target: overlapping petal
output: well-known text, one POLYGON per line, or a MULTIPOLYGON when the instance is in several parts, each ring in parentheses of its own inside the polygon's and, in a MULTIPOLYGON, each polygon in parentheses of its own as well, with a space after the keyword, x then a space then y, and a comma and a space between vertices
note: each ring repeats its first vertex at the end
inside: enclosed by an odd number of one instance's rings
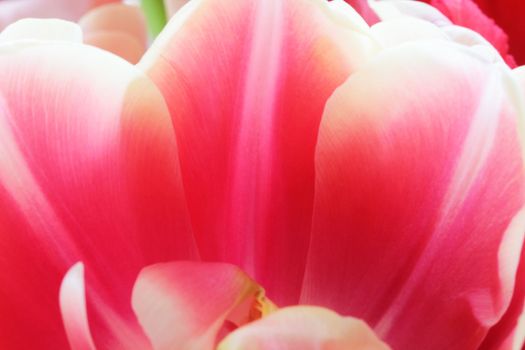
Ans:
MULTIPOLYGON (((516 276, 515 286, 511 302, 504 315, 495 326, 491 328, 487 336, 480 347, 480 350, 489 350, 493 349, 504 350, 521 350, 525 344, 525 251, 522 246, 521 258, 516 276)), ((525 68, 519 68, 512 71, 517 81, 518 89, 514 92, 520 97, 525 97, 525 68)), ((522 104, 520 108, 525 108, 525 99, 521 99, 522 104)), ((519 128, 523 131, 523 123, 519 128)), ((525 119, 520 120, 524 123, 525 119)))
POLYGON ((476 41, 484 40, 495 48, 503 58, 511 67, 515 67, 516 63, 514 59, 509 53, 508 37, 501 28, 496 25, 493 20, 486 16, 472 0, 437 0, 429 1, 433 6, 418 1, 404 0, 395 0, 391 1, 374 1, 371 3, 372 7, 383 21, 399 17, 406 16, 413 17, 425 20, 454 33, 449 33, 454 40, 459 36, 459 40, 468 40, 472 41, 475 36, 479 36, 476 41))
POLYGON ((317 307, 302 306, 284 308, 264 318, 254 322, 231 333, 219 344, 218 350, 317 350, 321 349, 340 350, 389 350, 388 346, 379 340, 370 328, 362 321, 348 317, 343 317, 329 310, 317 307))
POLYGON ((316 187, 312 237, 302 300, 309 303, 317 303, 366 320, 395 349, 475 349, 480 345, 489 328, 501 318, 510 303, 525 229, 524 198, 524 168, 517 128, 517 109, 507 88, 510 73, 507 67, 481 52, 441 40, 410 42, 385 50, 338 89, 328 102, 321 126, 316 156, 316 187))
POLYGON ((84 15, 79 21, 79 25, 82 27, 84 35, 84 42, 112 52, 124 58, 134 64, 138 62, 146 50, 147 42, 147 30, 144 16, 139 7, 120 3, 116 3, 97 7, 84 15))
POLYGON ((508 49, 519 65, 525 63, 525 28, 521 23, 521 17, 525 10, 525 2, 518 0, 500 0, 496 1, 488 0, 422 0, 437 7, 449 15, 455 23, 466 26, 480 32, 482 34, 488 34, 487 38, 498 48, 507 46, 507 38, 508 40, 508 49), (499 29, 503 29, 504 33, 499 29))
POLYGON ((513 57, 509 53, 509 39, 507 35, 494 21, 494 20, 481 11, 475 1, 471 0, 433 0, 428 2, 440 11, 450 19, 454 24, 472 29, 480 34, 494 46, 511 66, 515 66, 516 64, 513 57))
POLYGON ((84 43, 94 46, 112 53, 123 58, 131 63, 137 63, 143 55, 145 50, 144 46, 138 42, 135 38, 123 32, 115 31, 97 31, 95 32, 84 35, 84 43))
POLYGON ((149 266, 140 273, 133 291, 133 307, 142 326, 150 338, 155 350, 213 350, 220 337, 230 330, 257 319, 273 310, 273 304, 265 298, 263 289, 236 266, 220 263, 173 262, 149 266))
MULTIPOLYGON (((179 171, 176 141, 167 109, 162 97, 151 81, 140 71, 120 58, 95 48, 72 42, 32 40, 9 42, 9 36, 2 38, 0 51, 0 243, 0 349, 68 348, 59 308, 58 297, 62 277, 74 262, 83 261, 86 268, 87 309, 94 341, 98 349, 118 349, 130 344, 140 347, 145 340, 129 304, 133 283, 140 269, 148 264, 180 258, 190 259, 196 257, 179 171)), ((14 32, 23 33, 23 28, 14 32)))
POLYGON ((525 251, 522 251, 520 263, 517 274, 512 300, 508 308, 503 316, 496 325, 490 329, 479 350, 491 350, 495 349, 502 350, 522 350, 525 345, 525 256, 525 251))
POLYGON ((366 34, 367 24, 343 1, 328 2, 313 0, 283 1, 262 1, 250 0, 239 2, 198 0, 190 2, 176 13, 140 64, 161 90, 169 107, 179 142, 183 182, 198 245, 204 259, 231 262, 243 268, 266 288, 269 296, 279 304, 297 303, 304 266, 313 204, 314 165, 313 159, 318 127, 326 100, 375 46, 366 34))

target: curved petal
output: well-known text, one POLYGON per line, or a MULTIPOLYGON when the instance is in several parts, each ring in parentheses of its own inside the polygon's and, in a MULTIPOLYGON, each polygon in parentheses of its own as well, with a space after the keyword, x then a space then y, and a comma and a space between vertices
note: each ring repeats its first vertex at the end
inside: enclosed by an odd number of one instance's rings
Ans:
POLYGON ((69 42, 25 41, 0 44, 0 271, 0 349, 68 348, 57 300, 60 282, 67 269, 76 261, 83 261, 86 267, 87 306, 94 340, 99 349, 118 349, 128 343, 141 345, 141 333, 129 303, 133 283, 140 268, 148 264, 179 258, 189 259, 196 256, 179 173, 176 142, 168 112, 162 97, 151 81, 138 69, 115 56, 98 49, 69 42), (101 309, 113 311, 114 315, 100 314, 101 309), (128 336, 127 331, 139 338, 128 336))
POLYGON ((493 20, 486 16, 472 0, 437 0, 425 1, 433 6, 417 1, 400 0, 386 1, 372 1, 372 7, 379 15, 382 19, 395 18, 401 16, 411 16, 429 21, 439 26, 448 27, 452 24, 461 29, 469 28, 480 35, 495 48, 510 66, 514 67, 516 64, 513 58, 509 53, 508 40, 507 36, 500 27, 499 28, 493 20))
POLYGON ((353 74, 345 84, 336 91, 327 104, 320 130, 316 156, 316 188, 312 235, 302 301, 322 305, 365 320, 395 349, 476 349, 491 326, 499 320, 510 303, 525 229, 524 194, 524 167, 517 129, 517 113, 504 84, 509 69, 504 64, 492 64, 463 46, 439 41, 424 43, 406 43, 397 48, 386 50, 364 68, 353 74))
POLYGON ((495 326, 491 328, 487 336, 478 350, 522 350, 525 344, 525 256, 525 250, 523 250, 521 256, 520 265, 518 269, 516 282, 512 300, 509 307, 502 318, 495 326))
POLYGON ((76 21, 88 10, 106 3, 119 1, 117 0, 32 0, 18 0, 14 1, 0 1, 0 31, 9 25, 23 18, 57 18, 76 21))
POLYGON ((489 17, 483 13, 473 0, 432 0, 431 4, 439 10, 451 20, 454 24, 472 29, 480 34, 494 46, 511 66, 515 66, 516 64, 512 56, 509 55, 509 40, 505 32, 489 17))
MULTIPOLYGON (((522 246, 521 259, 517 274, 512 300, 502 319, 491 329, 481 345, 480 350, 522 350, 525 343, 525 250, 522 246)), ((525 108, 525 67, 514 69, 513 74, 517 81, 516 93, 521 100, 522 108, 525 108)), ((523 110, 522 117, 522 122, 525 122, 525 110, 523 110)))
POLYGON ((246 0, 241 2, 197 0, 189 3, 177 12, 139 64, 160 88, 168 104, 179 141, 183 180, 198 246, 204 259, 229 262, 240 266, 267 288, 269 296, 280 304, 296 303, 303 274, 312 211, 314 172, 313 159, 318 127, 326 98, 375 47, 366 33, 368 25, 343 1, 327 2, 319 0, 277 1, 246 0))
POLYGON ((487 33, 499 41, 502 46, 507 47, 511 54, 520 65, 525 63, 525 27, 521 24, 521 19, 525 9, 525 2, 518 0, 501 0, 497 1, 485 0, 422 0, 437 7, 445 8, 445 12, 450 11, 454 19, 464 23, 463 25, 467 26, 483 34, 487 33), (493 27, 500 28, 504 31, 503 35, 493 27), (494 25, 493 20, 498 25, 494 25), (507 36, 509 45, 507 46, 507 36), (459 7, 460 11, 456 11, 459 7))
POLYGON ((144 49, 147 44, 147 30, 144 15, 138 6, 129 5, 118 3, 109 4, 95 8, 84 15, 78 22, 85 34, 91 34, 100 31, 121 32, 133 37, 144 49))
MULTIPOLYGON (((498 52, 489 42, 476 32, 470 29, 456 25, 446 24, 439 24, 438 20, 431 21, 422 19, 415 15, 392 15, 392 17, 378 23, 371 27, 371 33, 378 43, 384 48, 391 47, 395 47, 407 42, 435 40, 450 41, 464 46, 473 54, 483 57, 484 60, 495 63, 499 61, 503 62, 503 59, 498 52)), ((397 8, 405 2, 391 1, 393 2, 382 2, 378 8, 387 9, 391 6, 397 8)), ((424 4, 419 4, 429 8, 431 6, 424 4)))
POLYGON ((411 41, 426 40, 438 39, 439 40, 447 40, 446 34, 438 27, 433 24, 423 20, 407 17, 379 22, 373 26, 372 25, 371 32, 383 47, 396 47, 403 43, 411 41))
POLYGON ((69 269, 64 278, 60 287, 59 300, 61 313, 68 340, 70 345, 73 350, 94 350, 96 349, 91 335, 87 315, 85 290, 84 275, 84 267, 82 263, 78 263, 69 269))
POLYGON ((123 32, 113 31, 97 31, 84 35, 84 43, 90 45, 100 48, 123 58, 133 64, 138 63, 145 51, 145 47, 133 37, 123 32))
POLYGON ((228 335, 218 346, 218 350, 270 350, 274 349, 287 350, 316 350, 320 349, 341 350, 386 350, 390 348, 378 339, 370 328, 362 321, 349 317, 342 317, 332 311, 318 307, 304 306, 284 308, 266 317, 242 327, 228 335))
POLYGON ((171 349, 186 350, 213 350, 220 332, 227 321, 230 326, 237 327, 260 317, 274 309, 273 305, 264 296, 264 290, 238 268, 232 265, 219 263, 174 262, 150 266, 142 270, 134 287, 132 300, 133 308, 142 326, 150 338, 155 350, 167 350, 171 349))
POLYGON ((22 19, 15 24, 9 26, 0 32, 0 43, 8 43, 14 41, 37 41, 41 40, 46 41, 61 41, 77 43, 82 43, 82 29, 76 24, 68 21, 60 20, 47 21, 45 26, 42 26, 42 20, 28 18, 30 19, 22 19))

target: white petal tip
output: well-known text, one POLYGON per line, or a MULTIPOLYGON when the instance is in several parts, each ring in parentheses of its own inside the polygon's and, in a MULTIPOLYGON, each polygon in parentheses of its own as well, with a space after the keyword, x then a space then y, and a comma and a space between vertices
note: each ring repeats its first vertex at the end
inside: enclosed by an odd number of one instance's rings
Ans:
POLYGON ((20 41, 62 41, 78 43, 82 43, 82 29, 75 23, 58 19, 40 19, 26 18, 18 21, 8 26, 0 34, 0 43, 4 43, 20 41))
POLYGON ((59 303, 62 317, 66 333, 71 349, 75 349, 96 350, 90 331, 87 314, 84 275, 84 263, 78 262, 69 269, 65 275, 62 282, 59 293, 59 303))

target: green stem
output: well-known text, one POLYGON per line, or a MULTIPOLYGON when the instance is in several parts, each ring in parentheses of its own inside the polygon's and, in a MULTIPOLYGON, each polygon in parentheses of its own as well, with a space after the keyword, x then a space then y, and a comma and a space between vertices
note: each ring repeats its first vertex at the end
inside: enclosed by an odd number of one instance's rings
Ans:
POLYGON ((151 36, 154 38, 159 34, 166 24, 167 20, 166 12, 163 0, 141 0, 141 6, 144 12, 146 19, 148 28, 151 36))

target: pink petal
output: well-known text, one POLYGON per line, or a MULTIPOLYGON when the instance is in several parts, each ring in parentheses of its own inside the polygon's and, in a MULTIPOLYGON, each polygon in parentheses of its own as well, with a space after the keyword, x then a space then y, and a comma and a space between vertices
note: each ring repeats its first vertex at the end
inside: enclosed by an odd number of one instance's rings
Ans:
POLYGON ((87 13, 79 20, 79 24, 82 28, 85 34, 92 34, 99 31, 122 32, 134 38, 144 49, 147 44, 147 30, 144 15, 139 7, 125 4, 116 3, 114 4, 109 4, 95 8, 87 13))
POLYGON ((182 350, 213 350, 218 336, 226 320, 233 328, 242 325, 265 314, 273 308, 272 304, 264 298, 264 290, 238 268, 230 264, 214 263, 174 262, 150 266, 142 270, 134 287, 132 301, 133 307, 142 326, 151 339, 154 349, 159 350, 177 349, 182 350))
MULTIPOLYGON (((153 84, 136 68, 115 56, 93 48, 69 42, 8 42, 0 45, 0 269, 0 349, 17 349, 68 348, 57 300, 61 278, 75 261, 83 261, 86 267, 87 307, 95 343, 99 349, 117 349, 127 343, 140 344, 144 341, 129 302, 134 281, 140 269, 148 264, 180 258, 190 259, 196 256, 179 173, 176 142, 168 112, 160 94, 153 84), (134 334, 138 330, 135 339, 126 333, 134 334), (106 310, 112 311, 114 315, 108 316, 106 310)), ((42 30, 51 22, 43 21, 42 30)))
POLYGON ((82 263, 78 263, 71 267, 64 277, 61 284, 59 297, 61 313, 69 343, 73 350, 94 350, 95 346, 91 335, 87 316, 85 290, 84 275, 84 267, 82 263))
MULTIPOLYGON (((525 249, 522 248, 521 256, 515 285, 511 302, 503 317, 495 326, 491 328, 487 336, 484 340, 480 350, 522 350, 525 343, 525 249)), ((519 68, 514 70, 514 74, 522 88, 520 92, 521 96, 525 97, 525 68, 519 68)))
POLYGON ((313 203, 314 166, 313 159, 319 122, 327 98, 374 47, 365 33, 367 25, 351 8, 341 1, 331 2, 302 0, 292 1, 268 1, 248 0, 240 2, 204 0, 191 2, 175 15, 139 65, 147 72, 161 90, 168 104, 179 141, 183 181, 197 241, 202 257, 206 260, 230 262, 242 267, 267 288, 268 294, 280 304, 297 303, 304 267, 313 203))
POLYGON ((123 58, 133 64, 138 63, 145 51, 145 47, 133 37, 123 32, 115 31, 96 31, 84 36, 84 43, 100 48, 123 58))
POLYGON ((524 194, 524 175, 515 108, 505 88, 506 67, 485 62, 482 57, 463 46, 437 41, 408 43, 384 51, 367 66, 354 74, 329 100, 321 126, 316 157, 316 186, 312 236, 302 301, 322 305, 365 320, 395 349, 477 349, 490 327, 502 317, 510 302, 525 229, 524 194))
POLYGON ((272 350, 276 349, 283 350, 317 350, 321 349, 340 350, 389 350, 388 346, 380 341, 369 327, 362 321, 349 317, 342 317, 330 310, 317 307, 300 306, 284 308, 266 317, 242 327, 228 335, 218 346, 218 350, 272 350))
POLYGON ((480 350, 522 350, 525 343, 525 257, 525 249, 522 253, 512 300, 502 319, 493 327, 490 330, 479 349, 480 350))
POLYGON ((147 44, 147 32, 145 20, 143 13, 139 7, 130 5, 115 3, 117 4, 109 4, 95 8, 83 16, 79 21, 84 33, 84 43, 92 45, 111 52, 125 59, 131 63, 136 64, 145 52, 147 44))

